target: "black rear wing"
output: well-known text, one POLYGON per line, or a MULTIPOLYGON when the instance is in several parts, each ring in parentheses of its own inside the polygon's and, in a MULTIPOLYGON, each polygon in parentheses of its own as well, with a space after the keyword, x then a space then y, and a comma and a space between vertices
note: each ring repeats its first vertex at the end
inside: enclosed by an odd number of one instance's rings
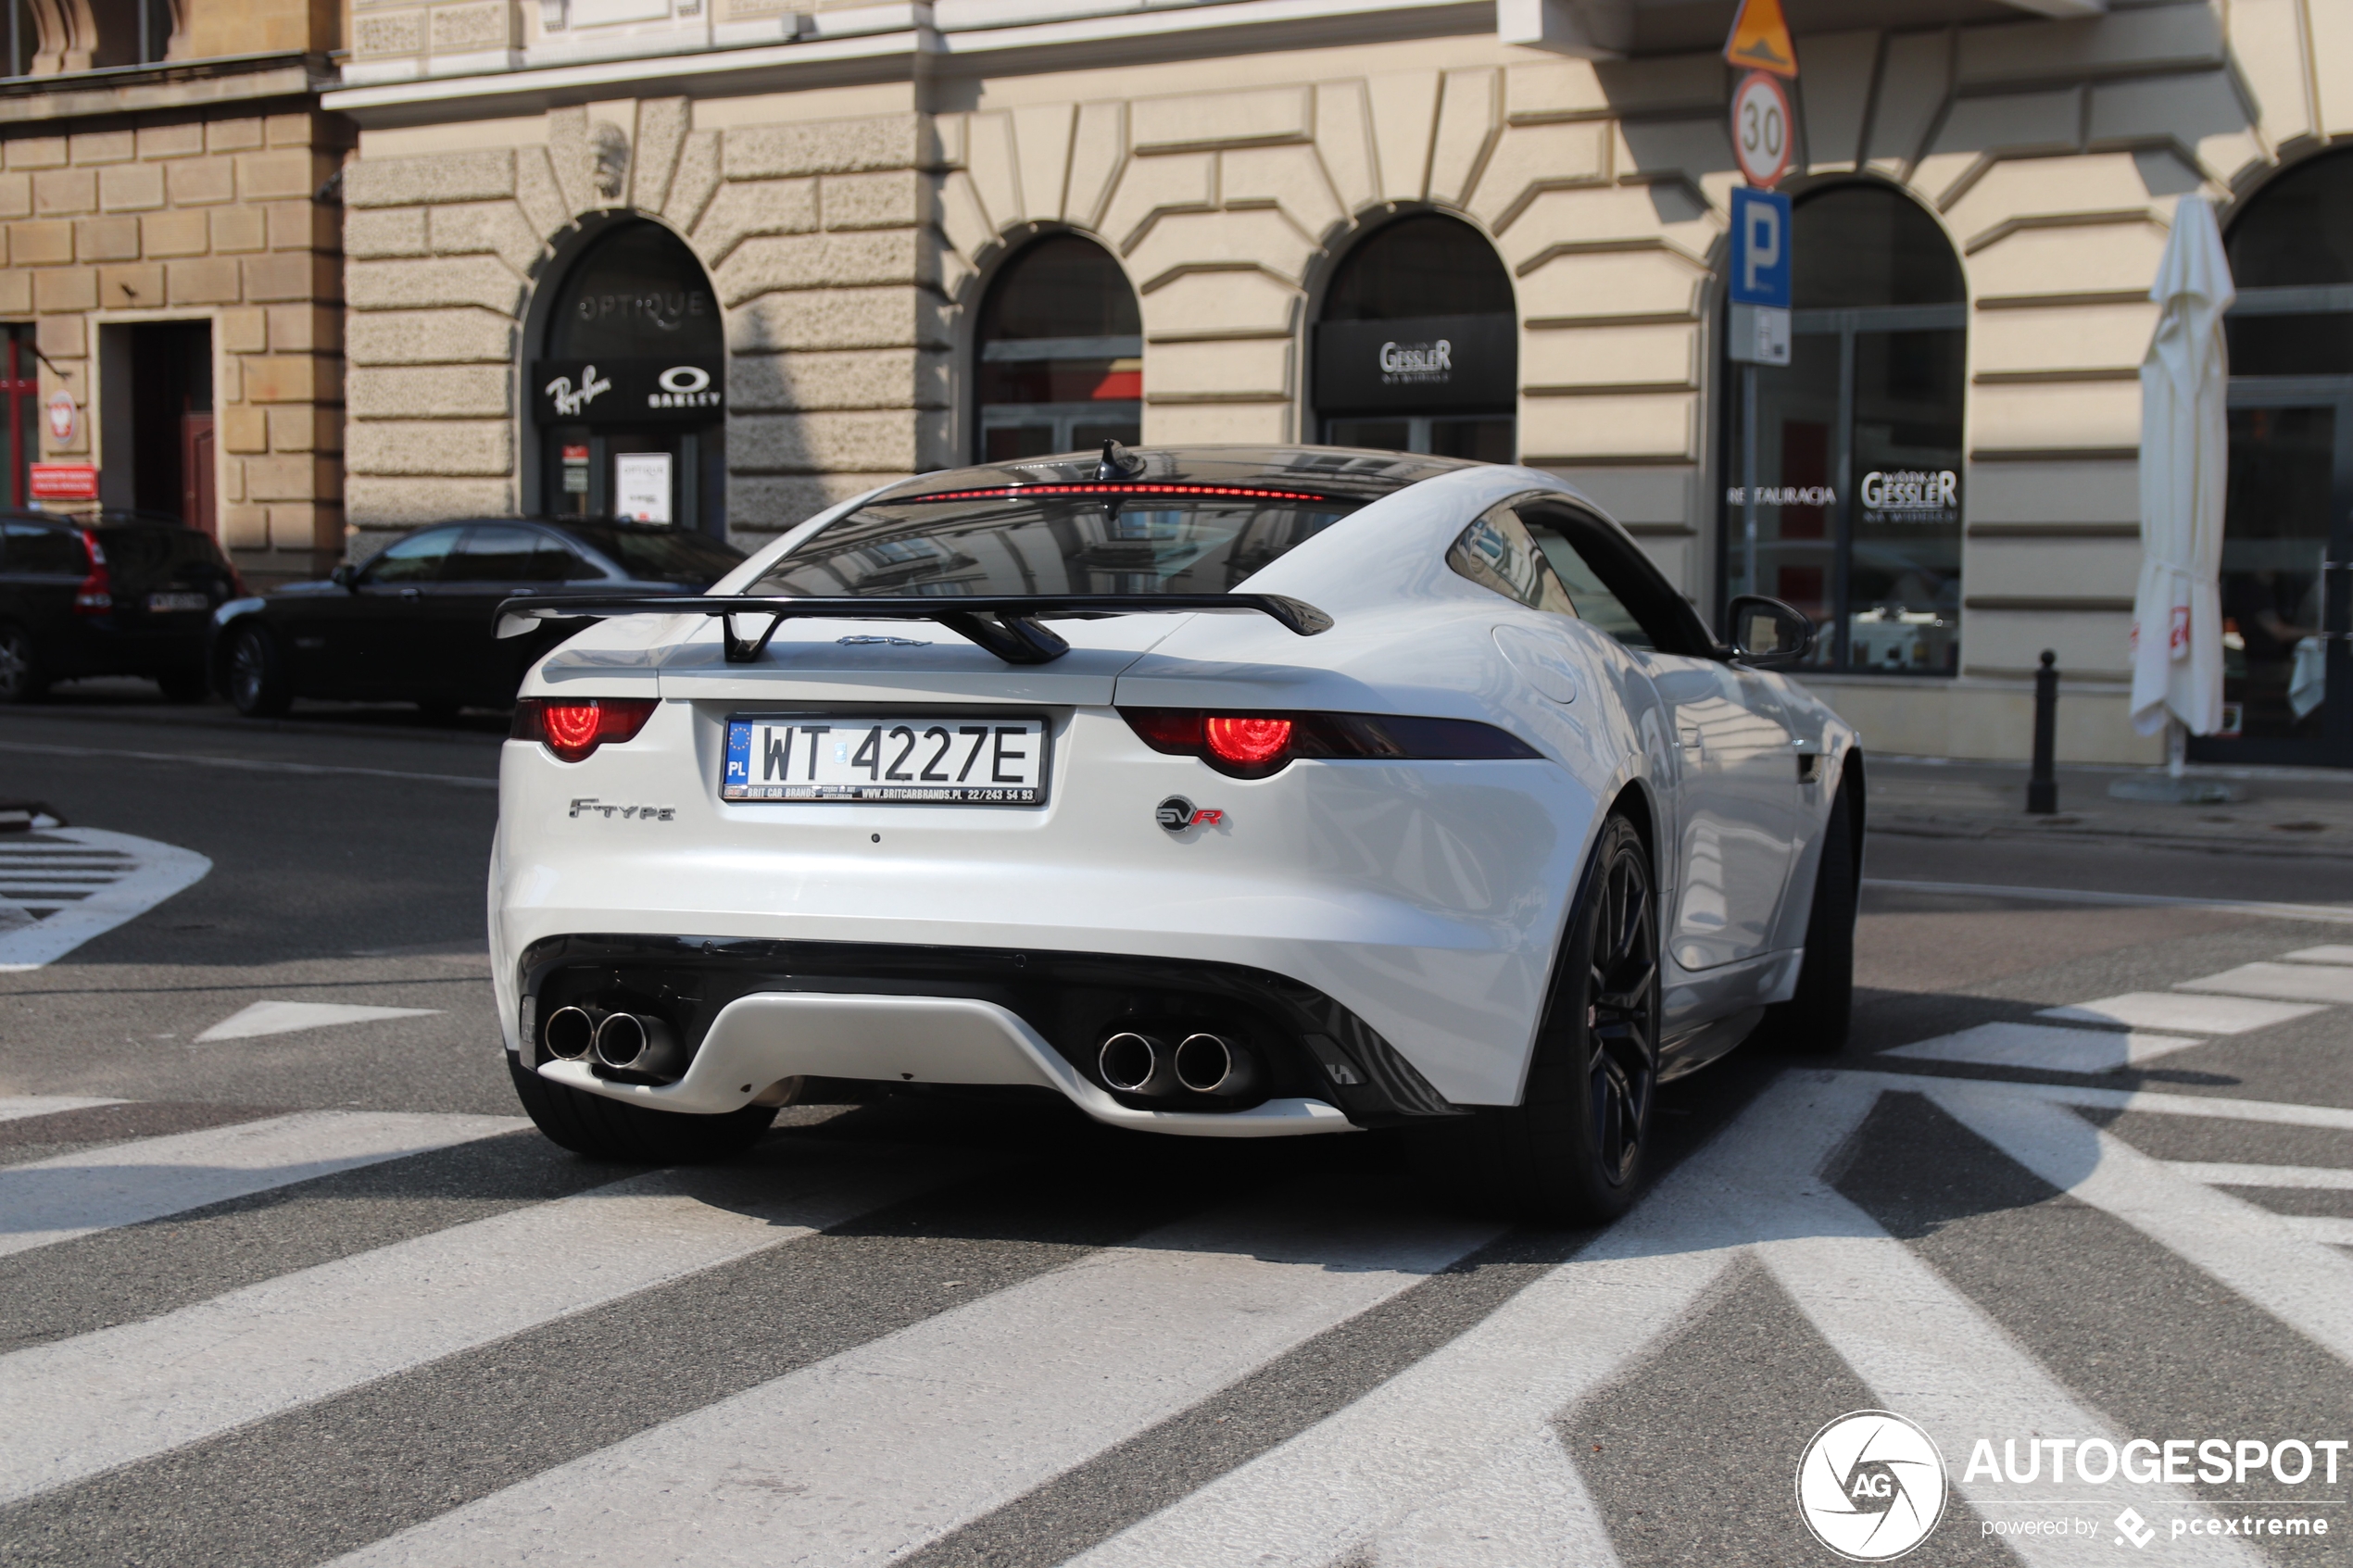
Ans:
POLYGON ((1331 617, 1303 601, 1277 595, 1201 594, 1197 595, 1065 595, 971 596, 819 597, 767 596, 625 596, 507 599, 498 608, 497 636, 523 636, 540 621, 602 619, 626 615, 699 615, 720 619, 726 661, 744 664, 756 660, 785 621, 796 619, 933 621, 1013 665, 1050 663, 1069 651, 1069 644, 1036 619, 1049 613, 1252 612, 1266 616, 1295 635, 1313 636, 1331 628, 1331 617), (755 640, 737 635, 733 621, 737 616, 766 618, 767 624, 755 640))

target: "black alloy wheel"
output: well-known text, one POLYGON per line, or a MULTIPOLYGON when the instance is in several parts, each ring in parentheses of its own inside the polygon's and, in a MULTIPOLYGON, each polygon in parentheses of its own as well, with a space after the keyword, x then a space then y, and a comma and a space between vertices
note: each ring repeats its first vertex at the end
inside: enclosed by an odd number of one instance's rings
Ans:
POLYGON ((1420 1129, 1416 1150, 1421 1170, 1478 1203, 1546 1223, 1604 1223, 1623 1213, 1638 1195, 1645 1171, 1656 1085, 1660 1025, 1659 913, 1649 848, 1629 819, 1613 813, 1600 833, 1556 960, 1551 989, 1519 1105, 1475 1108, 1472 1114, 1420 1129))
POLYGON ((1656 1081, 1660 984, 1656 914, 1647 856, 1636 836, 1630 846, 1619 842, 1606 862, 1597 866, 1592 934, 1590 941, 1583 1048, 1587 1108, 1597 1170, 1613 1187, 1629 1185, 1639 1173, 1645 1148, 1656 1081))
POLYGON ((226 694, 238 713, 250 717, 272 717, 284 713, 290 706, 292 694, 282 654, 274 637, 263 627, 249 624, 238 628, 233 634, 226 659, 225 678, 226 694))
POLYGON ((41 666, 37 649, 29 632, 19 626, 0 627, 0 702, 19 704, 39 700, 49 684, 41 666))

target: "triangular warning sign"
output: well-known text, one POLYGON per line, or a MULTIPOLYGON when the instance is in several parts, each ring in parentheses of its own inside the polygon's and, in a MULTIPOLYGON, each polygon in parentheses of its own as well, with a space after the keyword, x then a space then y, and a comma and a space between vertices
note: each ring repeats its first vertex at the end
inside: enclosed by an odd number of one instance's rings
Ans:
POLYGON ((1725 46, 1725 57, 1732 66, 1793 78, 1799 73, 1794 50, 1780 0, 1743 0, 1725 46))

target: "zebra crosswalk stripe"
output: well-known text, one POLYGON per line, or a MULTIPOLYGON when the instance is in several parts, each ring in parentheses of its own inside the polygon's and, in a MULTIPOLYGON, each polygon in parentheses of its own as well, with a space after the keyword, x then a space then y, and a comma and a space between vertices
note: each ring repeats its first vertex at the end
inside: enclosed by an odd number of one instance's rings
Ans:
POLYGON ((1773 1190, 1792 1172, 1813 1173, 1861 1119, 1873 1097, 1839 1084, 1790 1076, 1768 1090, 1706 1148, 1670 1173, 1650 1198, 1578 1256, 1532 1284, 1488 1320, 1340 1412, 1074 1560, 1085 1568, 1177 1568, 1246 1561, 1327 1563, 1425 1520, 1480 1512, 1498 1537, 1526 1540, 1544 1532, 1546 1514, 1570 1513, 1581 1537, 1606 1533, 1604 1522, 1575 1494, 1500 1495, 1483 1483, 1492 1465, 1546 1433, 1546 1424, 1664 1341, 1726 1273, 1748 1236, 1734 1200, 1745 1190, 1773 1190))
POLYGON ((511 1131, 529 1124, 521 1118, 399 1112, 307 1111, 98 1148, 0 1168, 0 1256, 43 1247, 109 1228, 127 1225, 361 1166, 511 1131))
POLYGON ((55 1096, 26 1096, 22 1097, 0 1097, 0 1122, 15 1121, 80 1110, 126 1103, 119 1099, 107 1098, 55 1096))
POLYGON ((2119 1138, 2072 1115, 2000 1088, 1942 1080, 1927 1091, 1931 1101, 2018 1163, 2055 1186, 2138 1229, 2341 1360, 2353 1361, 2353 1260, 2298 1231, 2283 1217, 2209 1186, 2184 1178, 2119 1138))
POLYGON ((1164 1228, 709 1407, 349 1555, 346 1564, 477 1565, 545 1561, 668 1562, 686 1539, 698 1564, 774 1563, 786 1549, 799 1562, 882 1562, 937 1537, 1206 1396, 1305 1338, 1395 1295, 1496 1235, 1496 1224, 1415 1217, 1373 1198, 1340 1212, 1295 1193, 1269 1193, 1164 1228))
POLYGON ((13 1414, 0 1428, 0 1505, 65 1485, 635 1292, 797 1239, 910 1195, 945 1175, 937 1162, 898 1160, 886 1172, 859 1168, 854 1187, 834 1179, 720 1207, 697 1193, 715 1184, 694 1173, 659 1172, 319 1265, 164 1315, 0 1357, 0 1405, 13 1414))

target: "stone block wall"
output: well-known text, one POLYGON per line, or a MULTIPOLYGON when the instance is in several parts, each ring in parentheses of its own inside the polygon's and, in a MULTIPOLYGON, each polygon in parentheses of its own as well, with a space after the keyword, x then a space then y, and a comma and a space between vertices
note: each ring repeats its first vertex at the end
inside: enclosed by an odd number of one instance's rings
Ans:
POLYGON ((628 216, 661 221, 683 237, 704 265, 724 314, 728 348, 728 518, 740 544, 750 547, 834 499, 948 460, 946 333, 932 219, 935 157, 927 121, 911 112, 732 123, 698 127, 687 100, 648 98, 550 111, 527 128, 506 122, 510 146, 421 145, 418 138, 371 132, 346 179, 351 423, 347 496, 358 555, 369 553, 396 531, 435 518, 520 509, 530 503, 518 373, 540 352, 528 339, 532 306, 600 225, 628 216), (594 146, 618 135, 630 151, 617 185, 598 185, 594 146))
POLYGON ((6 220, 6 268, 0 271, 0 318, 37 321, 44 398, 63 386, 83 408, 72 440, 57 444, 44 427, 44 458, 125 463, 130 433, 100 429, 94 397, 99 326, 111 322, 200 319, 211 322, 214 345, 217 486, 221 541, 244 566, 265 572, 307 572, 315 553, 339 549, 343 533, 341 268, 340 212, 312 197, 338 170, 351 138, 342 120, 314 112, 234 116, 61 135, 14 134, 0 142, 0 220, 6 220))

